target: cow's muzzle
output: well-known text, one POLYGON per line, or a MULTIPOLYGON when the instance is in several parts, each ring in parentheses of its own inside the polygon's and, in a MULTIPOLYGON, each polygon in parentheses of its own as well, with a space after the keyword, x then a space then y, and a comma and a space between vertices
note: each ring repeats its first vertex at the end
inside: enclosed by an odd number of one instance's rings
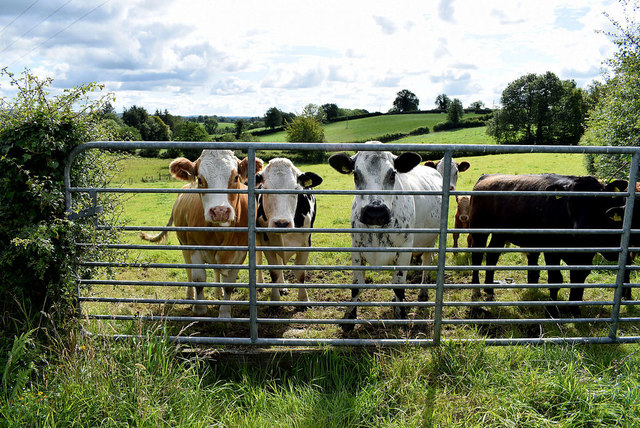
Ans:
POLYGON ((286 219, 277 219, 272 221, 272 223, 271 227, 278 228, 291 228, 292 226, 292 222, 286 219))
POLYGON ((225 223, 231 221, 232 213, 232 209, 229 207, 220 206, 216 206, 209 210, 210 221, 213 223, 225 223))
POLYGON ((376 204, 369 204, 362 208, 360 217, 360 221, 365 224, 371 226, 384 226, 390 223, 391 217, 391 213, 389 209, 386 205, 376 204))

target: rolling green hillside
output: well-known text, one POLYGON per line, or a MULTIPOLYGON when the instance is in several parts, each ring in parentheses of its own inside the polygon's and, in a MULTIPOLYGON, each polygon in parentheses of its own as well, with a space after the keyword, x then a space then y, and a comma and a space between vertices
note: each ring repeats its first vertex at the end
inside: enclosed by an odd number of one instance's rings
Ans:
MULTIPOLYGON (((428 126, 432 130, 435 124, 446 121, 446 115, 442 114, 403 114, 401 115, 386 115, 346 121, 330 123, 324 126, 326 140, 330 143, 337 143, 358 141, 362 141, 379 137, 386 134, 401 133, 407 133, 417 128, 428 126)), ((260 141, 269 142, 281 142, 286 141, 284 131, 259 137, 260 141)), ((468 114, 463 117, 466 119, 477 116, 474 114, 468 114)))

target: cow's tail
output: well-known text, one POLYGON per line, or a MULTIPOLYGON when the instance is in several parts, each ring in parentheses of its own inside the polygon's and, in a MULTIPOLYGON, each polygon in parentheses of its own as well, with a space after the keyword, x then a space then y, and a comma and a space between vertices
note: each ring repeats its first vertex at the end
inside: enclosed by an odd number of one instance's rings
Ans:
MULTIPOLYGON (((155 235, 150 235, 144 232, 140 232, 140 238, 155 243, 166 244, 168 240, 168 230, 164 230, 159 233, 155 235)), ((172 213, 166 227, 172 226, 173 221, 173 211, 172 213)))

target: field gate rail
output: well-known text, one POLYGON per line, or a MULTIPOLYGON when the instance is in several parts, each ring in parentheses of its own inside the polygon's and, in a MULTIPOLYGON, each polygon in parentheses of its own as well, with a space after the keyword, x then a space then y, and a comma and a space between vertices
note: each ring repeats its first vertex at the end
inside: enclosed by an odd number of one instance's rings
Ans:
MULTIPOLYGON (((71 186, 71 170, 75 158, 86 150, 180 149, 185 150, 220 149, 239 150, 247 154, 249 167, 248 189, 244 191, 248 194, 249 212, 254 212, 257 193, 312 193, 316 195, 355 195, 362 192, 355 190, 270 191, 255 188, 255 160, 257 151, 323 151, 327 152, 352 151, 433 152, 433 158, 444 154, 443 190, 439 192, 408 192, 414 194, 442 194, 442 215, 439 230, 407 230, 412 233, 435 232, 439 234, 438 245, 430 250, 437 255, 437 266, 375 266, 327 265, 287 266, 286 270, 304 269, 311 271, 391 271, 401 269, 436 272, 435 284, 403 284, 407 289, 418 290, 424 288, 435 291, 435 300, 424 302, 407 300, 403 303, 389 302, 312 301, 308 302, 285 301, 275 302, 258 300, 258 287, 276 287, 347 290, 353 287, 352 283, 257 284, 257 270, 278 266, 256 265, 256 233, 282 231, 282 229, 259 228, 251 216, 247 230, 249 239, 248 246, 231 249, 249 250, 247 265, 203 265, 206 269, 238 267, 248 272, 248 281, 233 284, 237 288, 248 288, 248 300, 230 300, 234 307, 248 307, 248 317, 227 318, 168 315, 145 315, 85 313, 83 317, 93 320, 128 321, 161 321, 169 323, 220 323, 248 325, 249 334, 240 337, 175 335, 169 338, 177 342, 207 345, 302 346, 345 345, 361 346, 436 345, 443 341, 480 342, 491 345, 558 343, 623 343, 640 342, 640 337, 633 329, 630 334, 620 334, 620 324, 634 325, 640 321, 632 312, 621 317, 621 307, 634 308, 640 304, 637 300, 622 301, 623 287, 638 288, 639 284, 624 282, 626 272, 639 270, 639 266, 627 265, 628 252, 639 252, 640 248, 630 247, 631 234, 640 232, 631 228, 637 186, 632 185, 624 192, 604 192, 598 196, 618 196, 626 198, 625 211, 622 229, 575 230, 569 229, 535 230, 503 229, 510 232, 574 234, 579 233, 620 234, 620 247, 607 250, 619 252, 617 264, 588 266, 592 270, 615 272, 615 281, 583 285, 587 288, 613 289, 612 299, 579 302, 565 301, 553 302, 559 307, 581 306, 602 308, 596 316, 575 318, 569 317, 452 318, 445 315, 443 310, 453 308, 487 308, 498 310, 502 307, 527 308, 543 307, 552 303, 544 300, 516 301, 445 301, 445 290, 471 290, 485 285, 462 283, 446 284, 446 272, 484 270, 483 266, 447 265, 447 255, 470 253, 478 249, 447 247, 447 236, 452 233, 492 232, 484 229, 456 229, 448 226, 450 197, 478 193, 468 190, 449 191, 451 160, 456 154, 473 155, 542 153, 571 154, 630 155, 629 183, 637 183, 640 160, 640 148, 626 147, 405 144, 320 143, 206 142, 89 142, 76 147, 68 156, 65 168, 66 210, 71 221, 91 216, 97 228, 110 228, 95 221, 101 212, 97 196, 101 193, 203 193, 202 189, 122 188, 81 188, 71 186), (303 306, 331 308, 355 306, 384 308, 402 306, 433 310, 432 317, 401 320, 381 318, 350 320, 334 318, 274 318, 259 314, 258 307, 303 306), (361 324, 380 332, 398 325, 408 330, 428 326, 426 332, 414 336, 401 332, 392 337, 356 337, 352 335, 324 338, 261 337, 258 326, 277 325, 323 326, 343 323, 361 324), (535 334, 506 337, 487 333, 486 329, 517 325, 539 327, 572 325, 578 328, 580 324, 605 326, 598 335, 574 336, 535 334), (478 329, 480 336, 447 337, 444 331, 448 326, 460 326, 478 329), (89 194, 94 205, 75 214, 73 195, 78 193, 89 194)), ((182 287, 195 284, 182 281, 151 281, 78 278, 79 314, 86 304, 97 303, 193 305, 194 300, 129 297, 98 297, 85 294, 84 289, 97 285, 127 287, 137 286, 182 287)), ((185 263, 113 263, 96 260, 83 262, 86 266, 129 268, 186 268, 185 263)), ((494 271, 555 270, 585 269, 587 266, 555 266, 497 265, 494 271)), ((180 250, 180 245, 103 244, 109 248, 129 250, 162 249, 180 250)), ((548 289, 550 284, 503 283, 494 284, 495 289, 548 289)), ((119 227, 124 232, 190 230, 193 228, 134 226, 119 227)), ((500 253, 545 252, 560 252, 560 248, 503 248, 500 253)), ((370 233, 368 229, 315 228, 301 230, 316 233, 348 233, 352 231, 370 233)), ((313 246, 309 251, 347 253, 356 249, 351 247, 313 246)), ((393 289, 392 284, 365 284, 362 289, 393 289)), ((554 192, 559 196, 586 196, 575 192, 554 192)), ((218 300, 195 301, 212 305, 227 304, 218 300)), ((206 282, 197 284, 211 287, 231 284, 206 282)), ((234 230, 238 228, 199 228, 199 230, 234 230)), ((578 248, 574 251, 604 251, 597 248, 578 248)), ((227 190, 205 190, 211 193, 234 193, 227 190)), ((425 251, 425 248, 406 248, 402 251, 425 251)), ((562 284, 562 288, 572 288, 583 284, 562 284)), ((366 251, 388 251, 388 248, 371 248, 366 251)), ((539 196, 550 192, 523 192, 539 196)), ((384 229, 393 232, 408 231, 404 229, 384 229)), ((374 193, 398 194, 394 190, 374 193)), ((482 192, 503 195, 510 192, 482 192)), ((487 247, 483 252, 499 251, 487 247)), ((170 214, 171 204, 165 210, 170 214)), ((113 337, 126 337, 116 333, 113 337)))

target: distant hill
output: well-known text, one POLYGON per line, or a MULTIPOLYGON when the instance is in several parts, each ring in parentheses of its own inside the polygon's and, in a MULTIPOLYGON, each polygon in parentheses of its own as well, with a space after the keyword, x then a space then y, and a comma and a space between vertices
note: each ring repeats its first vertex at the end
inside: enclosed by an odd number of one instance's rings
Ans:
MULTIPOLYGON (((434 113, 422 114, 391 114, 352 120, 331 123, 324 125, 325 135, 327 142, 332 143, 340 143, 378 139, 386 135, 395 134, 406 134, 418 128, 427 127, 432 133, 434 125, 446 121, 446 114, 434 113)), ((265 142, 281 142, 285 141, 285 132, 282 131, 271 134, 260 136, 259 140, 265 142)), ((470 113, 464 115, 464 119, 468 119, 479 115, 470 113)), ((396 139, 404 137, 400 135, 396 139)))

